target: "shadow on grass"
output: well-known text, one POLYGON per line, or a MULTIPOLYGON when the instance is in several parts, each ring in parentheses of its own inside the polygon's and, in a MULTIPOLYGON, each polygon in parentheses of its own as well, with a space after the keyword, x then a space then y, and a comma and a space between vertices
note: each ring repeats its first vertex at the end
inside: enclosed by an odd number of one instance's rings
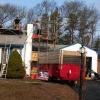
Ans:
POLYGON ((75 82, 73 81, 61 80, 51 80, 53 81, 49 80, 51 81, 40 80, 47 83, 54 83, 62 85, 67 85, 71 88, 76 92, 79 93, 79 84, 75 84, 75 82))

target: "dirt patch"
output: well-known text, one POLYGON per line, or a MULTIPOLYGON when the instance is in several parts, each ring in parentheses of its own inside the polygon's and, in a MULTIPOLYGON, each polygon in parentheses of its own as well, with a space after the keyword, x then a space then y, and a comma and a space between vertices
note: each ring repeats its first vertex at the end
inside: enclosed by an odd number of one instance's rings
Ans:
POLYGON ((78 100, 78 94, 70 87, 66 84, 52 83, 41 81, 31 81, 27 80, 29 81, 25 80, 8 80, 0 79, 0 99, 3 100, 78 100))

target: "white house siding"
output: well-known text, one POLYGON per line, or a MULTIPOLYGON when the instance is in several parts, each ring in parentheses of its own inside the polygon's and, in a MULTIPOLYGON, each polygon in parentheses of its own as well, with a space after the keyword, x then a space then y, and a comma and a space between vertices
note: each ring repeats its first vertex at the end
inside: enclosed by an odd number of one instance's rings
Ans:
POLYGON ((25 44, 21 51, 21 54, 22 60, 25 64, 25 44))
POLYGON ((25 64, 26 70, 26 74, 30 76, 31 70, 31 63, 32 49, 32 40, 33 28, 33 24, 28 24, 27 27, 27 38, 25 42, 25 64))

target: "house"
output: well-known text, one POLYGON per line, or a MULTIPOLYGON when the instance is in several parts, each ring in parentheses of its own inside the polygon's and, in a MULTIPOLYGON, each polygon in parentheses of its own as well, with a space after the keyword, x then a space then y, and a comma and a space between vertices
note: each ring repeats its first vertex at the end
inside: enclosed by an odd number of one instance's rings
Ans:
MULTIPOLYGON (((34 28, 33 24, 28 24, 27 27, 27 31, 25 32, 19 30, 11 29, 6 29, 0 28, 0 63, 3 63, 1 62, 6 63, 7 61, 8 56, 7 58, 7 56, 11 54, 9 53, 13 52, 11 51, 16 48, 17 50, 20 54, 25 65, 26 73, 29 77, 31 73, 31 69, 32 65, 31 67, 32 57, 32 48, 33 46, 32 41, 32 37, 34 29, 34 28), (6 55, 5 59, 3 59, 4 55, 5 55, 4 52, 5 51, 6 51, 6 55), (5 61, 2 61, 3 60, 5 61)), ((90 71, 88 70, 92 70, 96 72, 97 72, 97 55, 96 51, 93 50, 85 46, 84 45, 86 52, 86 69, 88 73, 90 71)), ((63 46, 63 48, 60 47, 62 46, 56 46, 56 48, 59 48, 57 49, 64 51, 62 50, 71 51, 79 51, 79 50, 81 46, 82 45, 78 43, 70 46, 63 46)), ((52 46, 51 47, 52 49, 52 46)))
POLYGON ((32 40, 33 28, 33 24, 28 24, 27 27, 27 31, 24 31, 24 32, 20 30, 12 29, 10 29, 0 28, 0 64, 3 63, 3 64, 7 64, 9 56, 13 49, 17 49, 17 50, 21 56, 22 58, 23 63, 25 64, 26 74, 26 75, 30 76, 31 70, 32 53, 32 40))
MULTIPOLYGON (((85 47, 86 55, 86 68, 87 74, 90 70, 94 70, 92 71, 97 72, 97 65, 98 59, 97 61, 98 57, 96 56, 98 56, 97 52, 85 46, 83 47, 85 47)), ((78 43, 73 45, 72 45, 62 48, 62 50, 71 51, 79 51, 79 50, 81 46, 82 45, 78 43)))
POLYGON ((11 29, 0 28, 0 65, 2 63, 3 64, 7 64, 9 57, 9 56, 11 53, 13 49, 17 49, 17 50, 22 57, 23 63, 24 61, 24 52, 25 54, 24 50, 23 50, 26 38, 26 34, 23 34, 25 33, 19 30, 11 29))

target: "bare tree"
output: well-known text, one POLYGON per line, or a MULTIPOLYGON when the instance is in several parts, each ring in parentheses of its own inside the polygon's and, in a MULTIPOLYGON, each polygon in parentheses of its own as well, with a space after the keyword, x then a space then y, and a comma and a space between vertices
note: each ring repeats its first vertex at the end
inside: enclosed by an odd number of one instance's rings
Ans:
POLYGON ((98 19, 98 15, 96 9, 92 7, 92 8, 86 6, 85 5, 81 11, 80 9, 79 16, 80 16, 79 19, 79 27, 78 25, 79 31, 78 29, 79 33, 79 36, 81 40, 81 42, 85 44, 86 45, 91 46, 91 45, 93 42, 93 38, 96 32, 96 26, 98 19))
POLYGON ((72 45, 77 39, 77 43, 78 42, 80 42, 85 44, 86 45, 91 46, 89 45, 93 42, 91 42, 93 39, 93 37, 96 31, 96 26, 98 19, 98 15, 96 9, 92 7, 88 7, 84 2, 74 1, 70 1, 72 2, 65 2, 63 6, 62 7, 62 13, 64 13, 63 17, 64 16, 67 20, 66 21, 67 23, 65 29, 67 32, 67 34, 70 34, 70 41, 72 45), (77 38, 76 37, 77 35, 77 38))
POLYGON ((100 50, 100 35, 98 35, 95 39, 93 47, 94 49, 95 50, 99 52, 100 50))
POLYGON ((92 8, 91 7, 90 13, 91 19, 89 23, 90 27, 89 34, 90 32, 91 38, 90 46, 93 47, 94 37, 96 33, 96 29, 99 18, 98 11, 96 9, 92 8))
POLYGON ((51 14, 50 19, 50 27, 51 25, 50 30, 50 34, 52 41, 53 39, 54 44, 58 44, 60 41, 61 34, 60 29, 62 19, 60 15, 59 10, 57 7, 54 12, 51 14))
POLYGON ((36 21, 37 20, 41 17, 42 13, 42 9, 41 4, 37 4, 36 6, 30 9, 29 10, 27 16, 27 23, 32 23, 32 21, 36 21))
POLYGON ((0 24, 3 26, 7 27, 7 25, 10 26, 11 25, 10 22, 11 22, 15 19, 13 18, 16 18, 16 16, 19 16, 20 19, 24 18, 26 13, 25 14, 25 9, 23 8, 12 5, 8 4, 3 4, 5 5, 0 5, 0 24), (8 25, 8 23, 9 23, 9 24, 8 25))
MULTIPOLYGON (((82 8, 82 2, 72 1, 70 2, 65 2, 63 6, 62 4, 61 11, 63 14, 62 14, 65 19, 66 17, 66 21, 67 23, 65 28, 65 32, 66 30, 68 35, 69 33, 68 37, 69 35, 70 42, 69 40, 70 44, 73 44, 74 42, 74 36, 77 29, 78 21, 79 16, 78 15, 79 10, 82 8)), ((67 36, 66 34, 65 36, 67 36)))
POLYGON ((41 19, 41 18, 43 15, 44 14, 50 15, 55 9, 57 6, 56 2, 54 2, 54 0, 49 1, 47 0, 43 0, 42 2, 33 7, 34 8, 29 9, 27 18, 28 22, 28 23, 34 21, 41 19))

